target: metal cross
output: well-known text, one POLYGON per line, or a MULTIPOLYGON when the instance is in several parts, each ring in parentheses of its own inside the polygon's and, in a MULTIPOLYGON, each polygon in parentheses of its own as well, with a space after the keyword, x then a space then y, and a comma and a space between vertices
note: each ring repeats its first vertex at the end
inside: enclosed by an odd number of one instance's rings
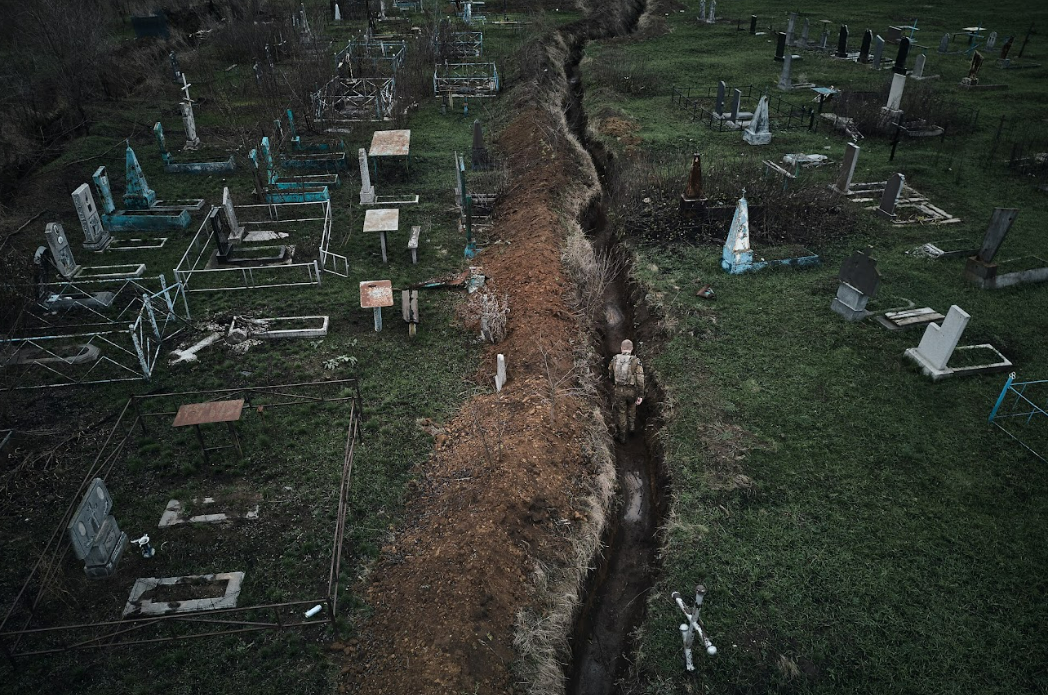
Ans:
POLYGON ((191 84, 186 82, 186 78, 184 73, 182 73, 181 76, 183 84, 182 90, 185 94, 185 101, 192 103, 189 93, 189 88, 191 84))

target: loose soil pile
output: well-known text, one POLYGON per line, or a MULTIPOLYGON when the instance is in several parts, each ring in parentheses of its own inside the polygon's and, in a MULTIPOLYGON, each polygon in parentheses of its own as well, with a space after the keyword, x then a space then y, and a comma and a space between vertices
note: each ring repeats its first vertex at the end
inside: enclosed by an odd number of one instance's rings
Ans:
POLYGON ((579 328, 565 300, 569 289, 559 257, 564 228, 553 209, 555 193, 565 188, 571 159, 563 142, 559 151, 551 149, 540 125, 549 116, 537 110, 520 114, 503 132, 501 150, 512 153, 510 190, 500 206, 493 236, 502 240, 477 257, 495 294, 509 296, 509 329, 505 341, 488 350, 477 378, 481 384, 492 385, 496 352, 506 355, 510 380, 501 393, 474 396, 435 438, 434 454, 417 472, 416 488, 406 506, 406 520, 384 552, 364 593, 374 612, 350 646, 332 645, 348 654, 342 691, 365 693, 502 693, 514 691, 512 629, 518 609, 529 602, 529 576, 539 563, 554 562, 568 551, 572 530, 580 521, 588 465, 583 450, 588 417, 581 401, 551 388, 550 372, 556 381, 571 372, 579 345, 579 328))

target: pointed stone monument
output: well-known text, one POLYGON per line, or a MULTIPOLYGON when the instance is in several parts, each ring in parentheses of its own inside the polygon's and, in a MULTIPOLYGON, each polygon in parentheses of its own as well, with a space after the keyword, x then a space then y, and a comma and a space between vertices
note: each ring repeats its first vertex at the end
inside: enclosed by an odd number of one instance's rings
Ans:
POLYGON ((859 64, 867 64, 870 60, 870 51, 873 35, 871 30, 867 29, 864 33, 860 48, 858 60, 859 64))
POLYGON ((748 125, 743 133, 744 139, 749 145, 765 145, 770 143, 772 139, 770 127, 768 100, 768 96, 762 96, 748 125))
POLYGON ((705 207, 706 201, 704 194, 704 189, 702 173, 701 156, 698 152, 693 155, 693 161, 685 191, 681 195, 681 211, 685 213, 692 213, 705 207))
POLYGON ((849 31, 847 25, 841 25, 839 33, 837 48, 835 53, 835 57, 840 58, 848 58, 848 53, 847 44, 849 35, 849 31))
POLYGON ((993 213, 980 250, 975 256, 968 258, 965 270, 966 279, 982 283, 995 280, 998 272, 998 266, 993 260, 1018 215, 1019 209, 1001 208, 995 208, 993 213))
POLYGON ((750 244, 748 214, 748 204, 743 189, 743 194, 738 201, 726 241, 723 247, 721 265, 724 270, 731 274, 738 274, 754 268, 753 253, 750 244))
POLYGON ((895 64, 893 69, 896 75, 907 75, 906 64, 911 43, 910 39, 907 37, 903 37, 900 42, 895 64))
POLYGON ((133 149, 127 144, 125 156, 125 165, 126 169, 125 176, 126 186, 123 200, 125 208, 132 210, 148 210, 156 204, 156 192, 150 188, 133 149))

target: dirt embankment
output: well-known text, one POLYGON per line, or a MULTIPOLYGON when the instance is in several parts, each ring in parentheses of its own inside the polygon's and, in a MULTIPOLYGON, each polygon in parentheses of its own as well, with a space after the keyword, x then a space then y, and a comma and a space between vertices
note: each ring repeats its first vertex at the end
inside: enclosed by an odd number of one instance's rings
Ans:
POLYGON ((511 669, 518 656, 513 647, 513 625, 519 608, 533 602, 531 588, 536 567, 558 563, 570 553, 572 538, 590 513, 585 503, 592 468, 586 451, 592 451, 588 432, 595 426, 592 405, 574 394, 576 360, 588 347, 567 301, 571 291, 559 255, 566 228, 555 209, 574 172, 573 157, 562 137, 550 139, 551 128, 560 128, 543 109, 523 110, 503 133, 500 149, 511 154, 512 187, 500 206, 494 236, 502 241, 477 257, 496 295, 508 294, 510 313, 506 340, 486 351, 477 381, 492 385, 496 353, 505 353, 510 380, 500 394, 476 395, 436 437, 434 454, 420 470, 406 510, 406 522, 384 551, 365 595, 375 614, 362 628, 359 642, 346 646, 347 693, 503 693, 515 691, 511 669))

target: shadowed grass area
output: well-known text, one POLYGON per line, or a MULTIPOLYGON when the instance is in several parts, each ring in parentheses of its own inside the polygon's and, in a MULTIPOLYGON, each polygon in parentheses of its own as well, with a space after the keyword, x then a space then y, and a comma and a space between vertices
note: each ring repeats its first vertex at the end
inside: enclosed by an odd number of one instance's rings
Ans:
MULTIPOLYGON (((1000 117, 1036 120, 1048 97, 1034 71, 999 71, 988 53, 982 81, 1010 83, 1009 92, 964 92, 955 86, 967 72, 967 57, 936 53, 941 35, 978 20, 939 6, 918 8, 930 74, 944 75, 931 85, 961 112, 978 112, 977 128, 940 141, 903 141, 892 163, 885 136, 866 137, 854 181, 877 181, 901 170, 911 185, 964 222, 946 227, 887 225, 862 209, 841 238, 816 245, 824 265, 810 270, 770 270, 734 277, 721 271, 719 244, 648 244, 630 209, 643 196, 673 200, 684 187, 690 152, 702 152, 708 190, 729 188, 716 177, 745 170, 740 163, 800 152, 826 154, 839 163, 846 139, 820 122, 817 130, 774 131, 769 147, 749 147, 738 132, 713 133, 671 105, 668 86, 715 87, 717 79, 773 92, 781 65, 773 62, 773 35, 748 36, 749 14, 758 13, 760 30, 785 30, 786 9, 752 1, 717 9, 744 24, 697 25, 697 1, 671 9, 669 34, 591 45, 582 64, 591 132, 622 161, 647 161, 614 218, 637 252, 635 275, 659 321, 661 353, 650 361, 668 395, 669 424, 662 436, 667 469, 673 478, 673 509, 666 529, 662 579, 653 593, 639 643, 638 672, 646 692, 1037 692, 1042 686, 1048 643, 1040 626, 1048 620, 1040 569, 1048 560, 1042 539, 1048 519, 1048 489, 1040 462, 986 421, 1005 375, 969 377, 932 384, 902 354, 920 341, 921 329, 891 333, 871 321, 849 324, 828 310, 841 260, 855 249, 872 246, 883 278, 873 311, 914 304, 943 312, 956 303, 973 316, 960 344, 992 343, 1015 363, 1020 380, 1045 378, 1048 287, 1035 285, 993 292, 971 288, 962 279, 963 260, 933 261, 905 253, 925 242, 957 238, 977 247, 995 205, 1022 210, 998 258, 1048 254, 1039 231, 1048 221, 1043 193, 1008 171, 1006 146, 990 156, 1000 117), (698 672, 685 677, 672 590, 688 594, 697 581, 710 587, 703 616, 719 655, 697 656, 698 672), (649 90, 615 86, 616 66, 659 78, 649 90), (636 121, 635 140, 601 131, 601 121, 614 116, 636 121), (705 282, 717 290, 714 303, 694 296, 705 282)), ((855 90, 884 90, 891 75, 805 51, 793 77, 855 90)), ((831 19, 831 47, 840 21, 849 23, 854 51, 867 24, 883 35, 887 25, 913 21, 882 2, 859 7, 805 6, 817 41, 819 19, 831 19)), ((979 22, 1020 43, 1031 18, 1005 3, 980 14, 979 22)), ((791 186, 826 186, 838 174, 837 165, 806 171, 791 186)), ((1044 48, 1031 41, 1024 60, 1045 61, 1044 48)), ((798 106, 811 104, 812 91, 786 93, 798 106)), ((886 65, 894 61, 895 47, 885 47, 886 65)))

